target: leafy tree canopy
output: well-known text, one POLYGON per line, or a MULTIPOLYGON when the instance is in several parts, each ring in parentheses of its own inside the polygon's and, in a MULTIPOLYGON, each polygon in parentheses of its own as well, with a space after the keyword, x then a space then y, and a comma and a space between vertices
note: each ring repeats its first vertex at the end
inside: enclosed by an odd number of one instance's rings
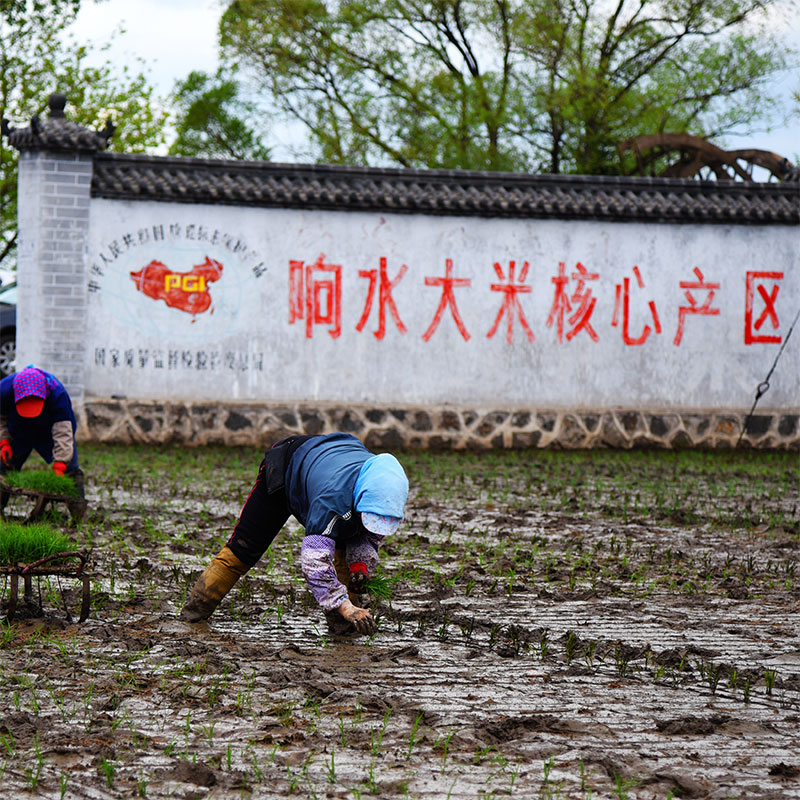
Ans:
MULTIPOLYGON (((57 91, 68 97, 67 117, 87 127, 101 129, 108 118, 118 126, 110 142, 110 149, 128 152, 140 152, 163 143, 166 111, 160 108, 144 72, 127 69, 115 70, 108 59, 99 66, 89 65, 90 57, 98 52, 88 45, 76 43, 68 31, 79 10, 80 0, 2 0, 0 24, 0 113, 14 127, 28 126, 32 115, 45 113, 49 95, 57 91)), ((0 137, 0 262, 5 269, 13 258, 16 239, 17 211, 17 151, 0 137)), ((99 52, 111 55, 112 42, 100 47, 99 52)))
POLYGON ((215 75, 195 71, 177 84, 173 96, 177 120, 176 127, 176 137, 169 150, 171 155, 214 157, 239 159, 262 160, 269 158, 269 150, 262 143, 260 138, 248 124, 247 119, 256 117, 257 111, 253 104, 241 99, 239 84, 221 68, 215 75))
POLYGON ((770 4, 788 0, 231 0, 220 25, 223 55, 243 70, 259 92, 309 131, 313 157, 332 163, 393 164, 414 167, 603 174, 623 172, 617 142, 645 133, 682 132, 713 138, 734 130, 743 132, 769 117, 776 108, 768 93, 770 76, 787 65, 788 52, 760 25, 770 4))

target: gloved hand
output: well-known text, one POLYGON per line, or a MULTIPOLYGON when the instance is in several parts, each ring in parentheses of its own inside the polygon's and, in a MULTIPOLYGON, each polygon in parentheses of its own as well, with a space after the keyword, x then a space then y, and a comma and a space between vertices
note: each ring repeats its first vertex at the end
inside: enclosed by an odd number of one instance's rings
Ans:
POLYGON ((66 469, 66 463, 58 461, 54 461, 52 465, 52 471, 56 474, 60 476, 64 476, 66 469))
POLYGON ((376 628, 375 622, 369 611, 354 605, 349 599, 345 599, 338 609, 342 617, 353 625, 359 633, 366 634, 371 634, 375 632, 376 628))
POLYGON ((5 439, 0 440, 0 459, 4 465, 10 465, 13 457, 13 452, 9 441, 5 439))
POLYGON ((362 562, 356 562, 349 566, 350 579, 348 586, 348 590, 355 593, 360 594, 364 592, 365 585, 368 579, 368 570, 366 565, 362 562))
POLYGON ((238 579, 251 568, 239 559, 226 545, 221 550, 198 579, 191 590, 189 597, 179 616, 181 620, 189 622, 197 622, 209 617, 238 579))

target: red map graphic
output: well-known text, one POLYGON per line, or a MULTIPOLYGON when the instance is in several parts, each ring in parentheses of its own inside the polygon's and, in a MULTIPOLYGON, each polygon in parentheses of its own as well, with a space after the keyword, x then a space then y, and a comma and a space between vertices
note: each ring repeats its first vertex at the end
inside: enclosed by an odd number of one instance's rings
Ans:
POLYGON ((178 272, 171 270, 160 261, 154 260, 137 272, 130 272, 131 278, 140 292, 155 300, 163 300, 169 306, 193 315, 204 312, 212 305, 212 299, 207 287, 211 283, 220 279, 223 269, 223 264, 207 256, 203 264, 194 266, 189 272, 178 272))

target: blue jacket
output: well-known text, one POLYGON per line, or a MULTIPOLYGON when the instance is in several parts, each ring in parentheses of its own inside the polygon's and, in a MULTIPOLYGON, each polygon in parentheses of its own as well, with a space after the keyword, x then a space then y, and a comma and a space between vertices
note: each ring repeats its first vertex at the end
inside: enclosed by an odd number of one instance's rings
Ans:
POLYGON ((69 396, 63 384, 51 374, 41 370, 45 376, 47 387, 47 396, 41 413, 36 418, 24 418, 18 414, 14 400, 13 380, 14 374, 0 380, 0 411, 12 440, 28 442, 45 442, 52 438, 52 427, 55 422, 70 421, 74 432, 76 428, 76 421, 69 396))
POLYGON ((366 462, 378 459, 356 437, 342 432, 323 436, 315 436, 302 443, 290 458, 285 475, 285 489, 291 513, 304 525, 306 536, 323 535, 342 541, 364 532, 357 510, 402 517, 407 485, 404 473, 399 469, 402 479, 398 481, 397 491, 388 492, 385 499, 375 499, 375 493, 362 490, 355 492, 356 484, 366 462))

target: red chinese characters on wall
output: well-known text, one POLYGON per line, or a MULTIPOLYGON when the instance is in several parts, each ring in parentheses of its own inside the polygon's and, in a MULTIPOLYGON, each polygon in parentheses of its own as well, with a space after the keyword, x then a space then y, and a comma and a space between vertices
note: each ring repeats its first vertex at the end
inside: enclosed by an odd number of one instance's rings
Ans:
POLYGON ((716 291, 720 289, 720 283, 705 282, 703 272, 696 266, 693 271, 697 279, 696 281, 680 281, 680 287, 686 290, 684 294, 690 305, 679 307, 679 319, 677 331, 673 342, 676 346, 680 345, 683 335, 685 319, 687 315, 699 315, 716 316, 720 314, 720 309, 711 307, 716 291), (702 304, 698 305, 698 301, 694 294, 698 289, 707 293, 702 304))
POLYGON ((305 320, 305 336, 312 339, 314 325, 327 325, 329 335, 336 340, 341 333, 342 279, 342 265, 325 263, 325 258, 322 253, 313 264, 306 264, 302 261, 289 261, 289 323, 293 324, 299 320, 305 320))
MULTIPOLYGON (((623 342, 629 346, 639 346, 645 343, 653 330, 649 324, 645 324, 639 336, 635 337, 630 334, 629 330, 630 308, 630 278, 625 277, 622 284, 615 284, 615 300, 614 311, 611 325, 615 327, 619 326, 620 311, 621 309, 623 342)), ((661 333, 661 326, 654 299, 647 300, 656 335, 661 333)), ((645 285, 638 266, 634 266, 633 270, 639 290, 645 290, 645 285)))
POLYGON ((566 274, 566 266, 564 262, 560 262, 557 276, 550 278, 555 287, 553 303, 546 324, 549 328, 555 324, 559 343, 564 342, 564 318, 571 327, 566 334, 567 341, 571 341, 580 331, 584 331, 595 343, 600 339, 590 322, 596 303, 596 299, 587 285, 587 281, 596 281, 600 274, 589 272, 579 261, 569 278, 566 274), (570 278, 577 284, 571 296, 566 289, 570 278), (574 309, 571 315, 567 316, 574 309))
POLYGON ((516 265, 515 261, 510 261, 507 277, 499 263, 494 262, 494 270, 498 278, 503 283, 491 283, 491 291, 503 293, 503 301, 492 327, 487 334, 487 338, 492 338, 495 334, 503 317, 506 316, 506 342, 512 345, 514 320, 517 316, 521 326, 529 341, 533 342, 535 337, 528 323, 517 295, 532 292, 531 286, 525 283, 530 265, 527 261, 523 263, 519 277, 519 283, 515 282, 515 273, 516 265))
POLYGON ((779 321, 775 306, 784 273, 775 271, 747 271, 746 276, 744 343, 748 345, 759 343, 781 343, 782 337, 774 333, 779 327, 779 321), (764 328, 765 322, 769 322, 769 326, 764 328))
POLYGON ((458 330, 465 342, 470 339, 470 335, 467 331, 458 309, 454 293, 454 288, 467 288, 471 286, 471 279, 453 278, 453 259, 446 259, 445 266, 445 277, 425 276, 425 286, 441 286, 442 292, 440 300, 432 321, 422 337, 425 342, 429 341, 438 327, 445 309, 449 307, 458 330))
MULTIPOLYGON (((313 263, 297 260, 289 261, 289 324, 303 320, 306 338, 312 338, 315 325, 327 326, 329 335, 336 340, 342 332, 342 265, 327 263, 321 254, 313 263)), ((559 261, 557 273, 551 276, 552 300, 545 325, 553 330, 559 344, 569 343, 581 333, 596 343, 601 338, 597 332, 597 297, 594 292, 601 275, 578 261, 572 270, 559 261)), ((655 298, 645 283, 642 269, 635 264, 631 269, 632 275, 615 284, 614 305, 610 325, 619 329, 625 346, 637 348, 662 331, 662 324, 655 298)), ((535 293, 535 288, 528 280, 531 269, 529 262, 509 260, 507 268, 495 261, 492 266, 498 282, 489 282, 489 290, 501 295, 502 299, 486 338, 494 338, 503 325, 506 344, 512 345, 517 323, 530 344, 535 341, 534 330, 523 307, 523 299, 535 293)), ((784 276, 783 271, 754 271, 745 272, 744 342, 748 345, 778 343, 782 340, 776 303, 784 276)), ((391 278, 387 257, 380 257, 376 268, 358 270, 358 277, 368 281, 364 306, 355 328, 360 334, 364 331, 377 304, 377 327, 370 332, 378 340, 385 339, 390 317, 399 335, 408 333, 393 292, 407 276, 409 269, 405 263, 394 269, 391 278)), ((683 342, 689 317, 720 317, 721 309, 713 304, 722 287, 721 282, 707 279, 701 267, 693 267, 694 280, 677 280, 676 295, 663 299, 666 303, 677 302, 677 322, 673 345, 679 347, 683 342)), ((440 289, 438 301, 430 322, 421 337, 426 343, 434 336, 447 312, 465 343, 472 337, 459 309, 456 290, 477 290, 471 278, 457 277, 453 259, 446 257, 444 275, 426 275, 423 285, 440 289)))
POLYGON ((376 287, 378 291, 379 316, 377 330, 373 331, 373 335, 379 340, 384 338, 386 331, 386 310, 388 309, 400 333, 406 333, 406 327, 401 319, 395 302, 392 296, 392 290, 400 282, 407 271, 407 265, 403 264, 394 279, 389 280, 387 272, 387 261, 386 257, 380 257, 378 270, 359 270, 359 277, 369 279, 368 292, 363 312, 356 326, 356 331, 361 332, 368 321, 372 308, 376 287))

